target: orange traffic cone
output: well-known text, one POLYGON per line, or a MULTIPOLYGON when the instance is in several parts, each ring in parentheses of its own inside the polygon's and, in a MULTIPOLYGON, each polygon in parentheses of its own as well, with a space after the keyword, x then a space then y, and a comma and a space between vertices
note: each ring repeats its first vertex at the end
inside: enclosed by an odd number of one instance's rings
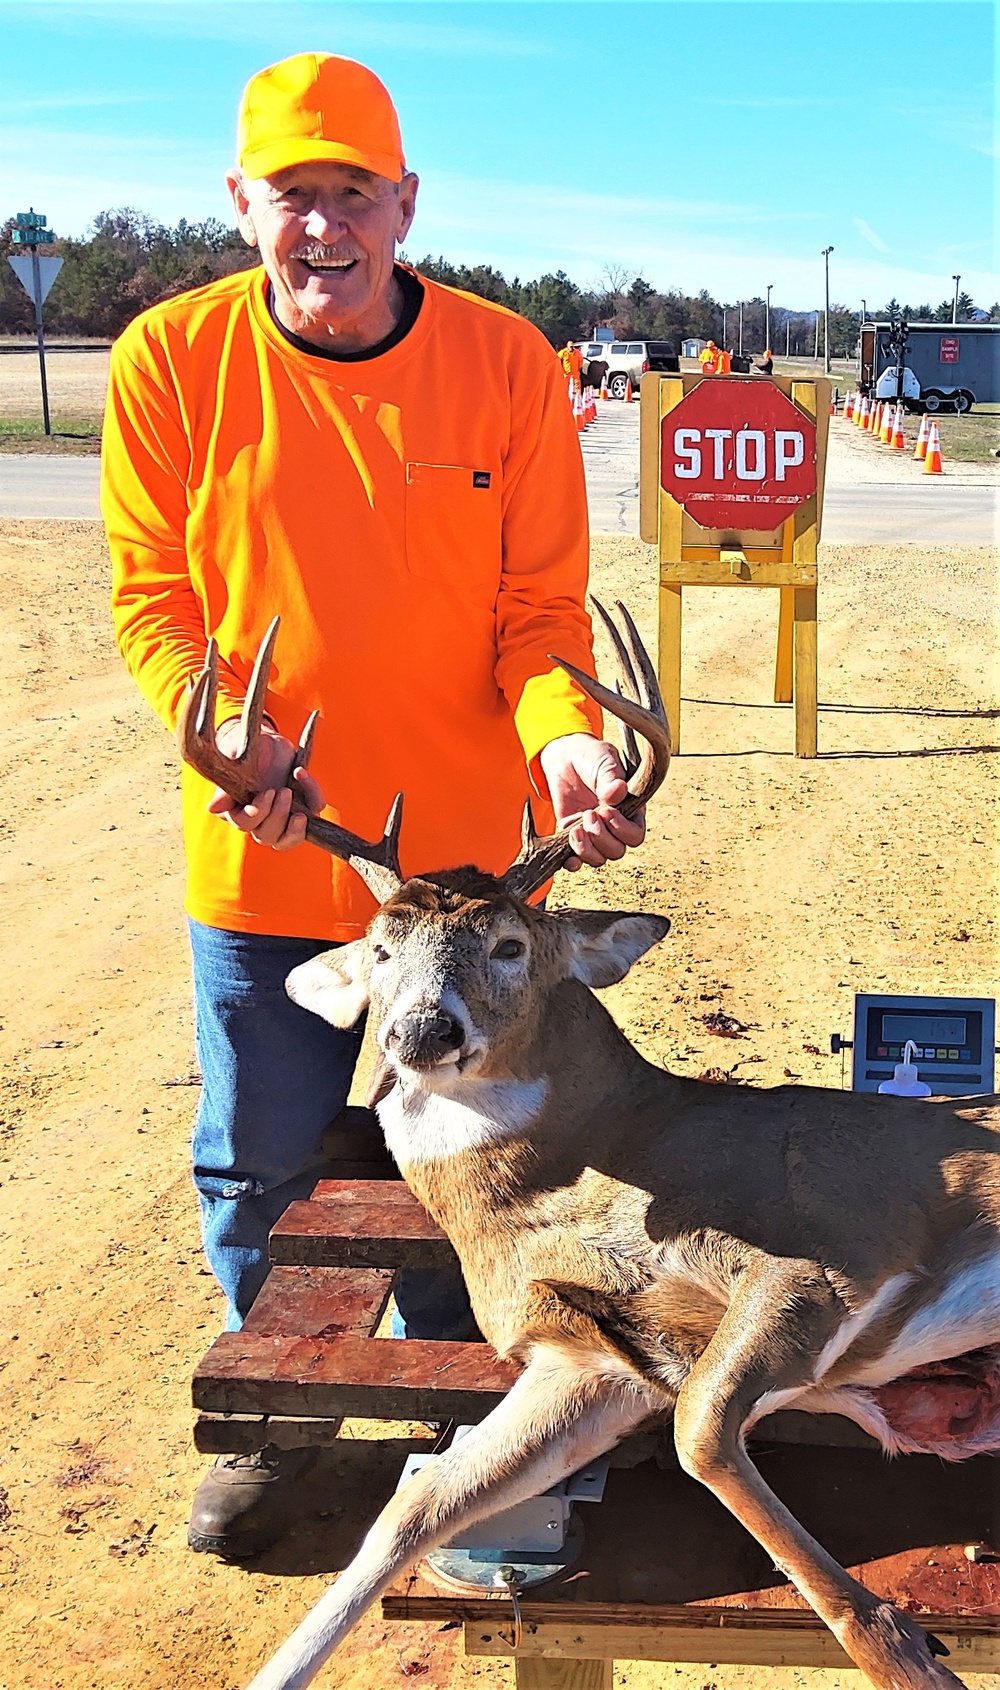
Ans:
POLYGON ((880 436, 883 410, 883 402, 879 401, 874 405, 869 424, 869 432, 877 438, 880 436))
POLYGON ((587 388, 586 409, 586 421, 588 425, 597 421, 597 414, 596 395, 593 387, 587 388))
POLYGON ((897 403, 893 419, 889 442, 890 447, 897 450, 903 450, 906 446, 906 441, 904 429, 904 413, 902 403, 897 403))
POLYGON ((849 392, 846 397, 844 406, 843 417, 845 421, 852 421, 854 414, 854 404, 855 396, 853 392, 849 392))
POLYGON ((861 399, 861 403, 856 413, 855 420, 858 427, 863 430, 867 428, 869 413, 869 401, 867 395, 863 395, 861 399))
POLYGON ((939 427, 936 422, 932 422, 930 426, 928 443, 924 460, 924 473, 937 474, 943 474, 939 427))
POLYGON ((573 398, 573 414, 576 427, 578 432, 582 433, 585 426, 584 416, 581 396, 578 388, 574 385, 573 398))
POLYGON ((929 434, 929 418, 926 412, 922 414, 914 454, 914 459, 921 462, 925 460, 929 434))
POLYGON ((601 380, 599 397, 603 401, 607 401, 609 397, 606 373, 601 380))
POLYGON ((629 403, 633 402, 633 390, 630 377, 627 377, 624 398, 624 403, 629 403))
POLYGON ((892 405, 887 402, 884 409, 879 437, 881 444, 890 444, 895 413, 892 405))

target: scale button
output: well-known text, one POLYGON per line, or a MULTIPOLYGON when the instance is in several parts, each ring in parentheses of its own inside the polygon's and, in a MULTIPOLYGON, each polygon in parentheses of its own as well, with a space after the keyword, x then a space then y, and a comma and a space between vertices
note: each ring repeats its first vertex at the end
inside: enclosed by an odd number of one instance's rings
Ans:
POLYGON ((888 1056, 893 1059, 898 1059, 900 1055, 900 1047, 897 1045, 890 1045, 888 1048, 888 1056))
POLYGON ((939 1047, 937 1050, 937 1060, 947 1060, 948 1056, 947 1048, 943 1047, 939 1047))
POLYGON ((950 1061, 955 1061, 959 1060, 959 1053, 958 1049, 950 1048, 947 1053, 947 1056, 950 1061))
POLYGON ((967 1062, 971 1060, 971 1049, 963 1049, 960 1053, 960 1061, 967 1062))
POLYGON ((888 1049, 884 1046, 878 1046, 876 1055, 881 1058, 885 1058, 888 1054, 888 1049))
POLYGON ((923 1059, 924 1055, 924 1049, 920 1046, 914 1046, 913 1053, 914 1059, 923 1059))

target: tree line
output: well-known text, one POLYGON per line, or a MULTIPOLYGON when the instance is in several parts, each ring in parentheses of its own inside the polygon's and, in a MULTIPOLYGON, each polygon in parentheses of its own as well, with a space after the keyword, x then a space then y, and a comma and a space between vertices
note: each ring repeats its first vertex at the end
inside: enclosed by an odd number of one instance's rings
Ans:
MULTIPOLYGON (((214 219, 168 227, 129 207, 99 213, 86 237, 59 239, 48 250, 63 258, 63 267, 45 306, 46 329, 53 335, 113 338, 140 312, 156 302, 256 264, 257 258, 237 231, 214 219)), ((705 290, 689 296, 674 288, 663 291, 621 266, 607 265, 596 289, 582 289, 561 270, 530 281, 510 280, 490 265, 467 266, 429 255, 412 261, 417 272, 510 308, 536 324, 554 346, 590 337, 598 324, 610 327, 617 338, 666 340, 679 349, 682 339, 710 339, 738 350, 742 315, 742 349, 760 353, 765 347, 767 312, 763 298, 734 302, 717 301, 705 290)), ((0 336, 32 333, 33 307, 5 260, 9 254, 26 251, 12 244, 13 217, 0 226, 0 336)), ((775 354, 810 355, 817 346, 817 314, 771 305, 770 341, 775 354)), ((853 356, 861 315, 838 303, 830 310, 830 347, 832 356, 853 356)), ((898 311, 911 320, 952 321, 952 299, 938 304, 900 305, 893 299, 878 316, 898 311)), ((959 321, 972 320, 980 314, 968 294, 959 295, 959 321)), ((990 321, 1000 321, 1000 302, 987 313, 990 321)))

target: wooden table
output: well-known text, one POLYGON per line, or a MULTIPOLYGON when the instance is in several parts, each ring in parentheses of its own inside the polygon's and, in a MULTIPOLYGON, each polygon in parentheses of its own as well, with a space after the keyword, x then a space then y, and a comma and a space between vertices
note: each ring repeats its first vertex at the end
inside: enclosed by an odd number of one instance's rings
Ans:
MULTIPOLYGON (((211 1452, 332 1443, 345 1415, 385 1420, 477 1421, 499 1401, 518 1373, 486 1345, 375 1338, 399 1266, 438 1266, 454 1259, 450 1244, 386 1163, 359 1162, 336 1170, 379 1177, 322 1179, 308 1201, 292 1204, 271 1234, 272 1271, 242 1331, 219 1336, 193 1377, 197 1446, 211 1452)), ((577 1511, 586 1532, 582 1557, 566 1574, 521 1601, 522 1631, 516 1651, 510 1600, 464 1596, 436 1585, 424 1564, 382 1599, 386 1618, 463 1623, 468 1654, 515 1657, 518 1690, 610 1690, 614 1660, 849 1667, 835 1638, 773 1568, 766 1555, 706 1489, 683 1474, 663 1441, 656 1461, 612 1467, 603 1502, 577 1511)), ((807 1528, 864 1584, 915 1614, 947 1644, 956 1671, 1000 1672, 1000 1558, 969 1560, 966 1545, 996 1543, 1000 1514, 1000 1465, 989 1456, 949 1467, 923 1456, 889 1462, 856 1427, 835 1417, 783 1414, 762 1423, 754 1435, 755 1458, 770 1484, 807 1528)), ((629 1444, 612 1461, 629 1462, 629 1444)))

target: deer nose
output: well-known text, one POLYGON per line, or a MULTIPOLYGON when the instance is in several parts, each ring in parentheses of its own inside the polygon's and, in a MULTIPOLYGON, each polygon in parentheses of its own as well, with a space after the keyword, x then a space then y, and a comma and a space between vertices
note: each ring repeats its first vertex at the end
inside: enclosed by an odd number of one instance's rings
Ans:
POLYGON ((386 1035, 387 1052, 395 1056, 409 1067, 434 1066, 451 1052, 459 1050, 465 1042, 465 1029, 455 1017, 440 1011, 411 1011, 392 1024, 386 1035))

